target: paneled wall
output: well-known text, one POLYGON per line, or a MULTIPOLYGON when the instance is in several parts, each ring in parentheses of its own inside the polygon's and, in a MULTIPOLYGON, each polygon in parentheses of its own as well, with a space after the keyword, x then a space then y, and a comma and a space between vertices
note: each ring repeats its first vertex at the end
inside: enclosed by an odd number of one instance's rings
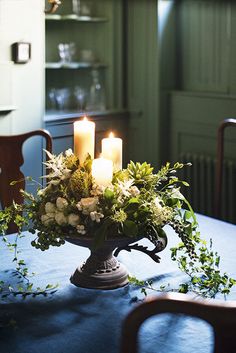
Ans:
MULTIPOLYGON (((178 72, 173 90, 169 90, 167 105, 170 113, 165 116, 169 122, 171 133, 171 160, 180 160, 186 153, 193 159, 198 156, 214 160, 216 156, 216 143, 217 129, 221 120, 228 117, 236 117, 236 69, 235 65, 236 57, 236 3, 232 1, 217 1, 209 0, 203 1, 183 0, 175 6, 176 22, 172 29, 176 34, 175 40, 176 48, 175 56, 178 72)), ((236 160, 236 132, 235 135, 226 133, 226 159, 236 160)), ((196 176, 199 168, 195 166, 194 173, 189 173, 190 183, 194 184, 197 177, 202 185, 207 182, 203 175, 196 176)), ((195 210, 206 213, 201 207, 197 202, 195 210)), ((214 193, 214 185, 210 197, 213 205, 214 193)), ((192 196, 193 205, 196 199, 192 196)), ((236 213, 233 219, 236 223, 236 213)), ((211 210, 207 214, 212 214, 211 210)))
POLYGON ((160 126, 158 119, 159 107, 159 80, 158 57, 158 35, 157 12, 157 0, 152 0, 146 1, 140 0, 126 1, 126 24, 127 46, 125 50, 127 62, 127 75, 125 78, 127 93, 127 105, 130 112, 129 147, 131 159, 151 162, 154 166, 158 166, 160 158, 159 142, 160 126))
POLYGON ((230 67, 231 43, 231 17, 232 5, 226 1, 222 2, 216 1, 193 1, 184 1, 178 8, 178 27, 180 43, 179 44, 179 60, 181 73, 181 80, 179 83, 179 88, 189 91, 228 92, 230 88, 230 79, 229 75, 230 67))

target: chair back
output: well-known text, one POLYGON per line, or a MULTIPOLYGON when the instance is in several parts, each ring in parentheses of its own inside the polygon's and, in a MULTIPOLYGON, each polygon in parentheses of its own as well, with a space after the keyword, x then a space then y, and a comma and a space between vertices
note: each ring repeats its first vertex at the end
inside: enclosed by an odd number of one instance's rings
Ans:
POLYGON ((138 332, 143 322, 150 317, 158 314, 165 313, 185 314, 199 318, 209 323, 212 327, 214 331, 214 349, 213 353, 236 353, 236 341, 235 337, 236 327, 236 302, 222 302, 217 300, 193 299, 187 295, 178 293, 167 293, 154 298, 148 298, 142 303, 132 310, 125 319, 122 327, 121 348, 121 353, 138 353, 138 332))
MULTIPOLYGON (((23 197, 21 193, 20 194, 20 189, 25 189, 25 185, 24 176, 20 169, 24 162, 24 159, 22 149, 24 142, 33 136, 41 136, 45 139, 46 143, 46 148, 50 153, 52 150, 52 139, 50 134, 46 130, 40 129, 26 133, 18 135, 0 136, 0 201, 2 208, 10 206, 14 201, 19 204, 23 203, 23 197), (13 181, 19 181, 14 185, 9 185, 13 181)), ((17 227, 13 224, 9 228, 8 233, 11 233, 17 231, 17 227)))
POLYGON ((215 190, 214 211, 214 215, 216 218, 220 218, 222 199, 222 192, 223 176, 223 172, 224 150, 224 137, 225 129, 231 127, 236 127, 236 119, 230 118, 227 119, 225 119, 220 123, 217 134, 217 155, 216 176, 216 185, 215 190))

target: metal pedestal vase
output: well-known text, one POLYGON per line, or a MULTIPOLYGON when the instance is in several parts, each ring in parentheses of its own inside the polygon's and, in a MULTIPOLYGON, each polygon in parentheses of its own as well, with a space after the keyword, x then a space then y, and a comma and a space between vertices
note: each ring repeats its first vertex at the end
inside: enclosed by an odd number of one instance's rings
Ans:
POLYGON ((80 266, 75 270, 70 279, 71 283, 80 287, 98 289, 113 289, 125 286, 128 282, 128 272, 125 266, 118 261, 115 256, 122 250, 132 251, 132 249, 141 251, 151 256, 154 261, 160 262, 160 258, 156 253, 164 249, 166 245, 166 241, 162 242, 158 242, 157 246, 151 251, 147 250, 147 248, 137 244, 131 244, 140 239, 125 238, 107 239, 98 249, 94 250, 92 238, 85 238, 81 239, 75 238, 66 238, 67 241, 73 244, 89 248, 91 253, 88 259, 80 266), (115 249, 114 255, 112 254, 115 249))

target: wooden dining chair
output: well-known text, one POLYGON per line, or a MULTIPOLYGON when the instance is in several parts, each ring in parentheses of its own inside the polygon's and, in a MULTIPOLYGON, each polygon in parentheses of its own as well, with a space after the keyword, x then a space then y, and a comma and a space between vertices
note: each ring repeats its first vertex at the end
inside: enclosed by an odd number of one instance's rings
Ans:
MULTIPOLYGON (((0 202, 3 209, 11 205, 14 201, 19 204, 23 203, 24 200, 22 194, 20 193, 20 189, 25 189, 25 182, 23 173, 20 169, 24 162, 24 160, 22 148, 25 141, 34 136, 39 136, 43 137, 46 142, 46 148, 50 153, 52 150, 52 139, 50 134, 46 130, 40 129, 26 133, 18 135, 0 136, 0 202), (19 181, 14 185, 9 185, 13 181, 19 181)), ((11 224, 8 230, 8 234, 18 231, 15 224, 11 224)))
POLYGON ((183 314, 199 318, 209 323, 212 327, 214 331, 214 349, 213 353, 236 353, 236 341, 235 337, 236 327, 236 302, 222 302, 217 300, 195 299, 191 299, 187 294, 173 293, 167 293, 154 298, 148 298, 142 303, 132 310, 125 319, 122 326, 121 349, 120 353, 138 353, 138 334, 141 326, 145 320, 155 315, 163 313, 168 313, 183 314))
POLYGON ((216 185, 215 190, 214 211, 214 216, 217 218, 221 217, 220 216, 221 210, 222 196, 223 174, 224 149, 224 137, 225 129, 231 127, 236 127, 236 119, 232 118, 227 118, 229 119, 225 119, 220 123, 217 134, 217 154, 216 175, 216 185))

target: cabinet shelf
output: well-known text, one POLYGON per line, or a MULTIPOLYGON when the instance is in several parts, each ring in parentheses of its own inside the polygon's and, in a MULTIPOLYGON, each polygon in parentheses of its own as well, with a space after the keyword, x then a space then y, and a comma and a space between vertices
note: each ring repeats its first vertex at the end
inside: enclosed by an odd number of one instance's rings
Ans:
POLYGON ((53 123, 57 122, 59 124, 63 122, 72 120, 84 117, 85 115, 89 117, 90 118, 109 118, 115 119, 116 117, 120 118, 127 119, 129 114, 127 110, 123 109, 107 109, 109 110, 99 111, 90 111, 80 112, 77 110, 67 110, 63 111, 55 110, 48 110, 45 112, 44 121, 47 124, 53 123))
POLYGON ((64 15, 54 14, 47 14, 45 17, 46 21, 69 21, 88 22, 107 22, 108 20, 108 18, 104 17, 99 17, 83 16, 79 16, 75 14, 68 14, 64 15))
POLYGON ((12 111, 16 110, 17 108, 16 106, 12 105, 2 105, 4 106, 0 106, 0 115, 6 114, 11 112, 12 111))
POLYGON ((59 62, 48 62, 45 64, 45 68, 48 69, 79 69, 98 68, 104 68, 108 66, 104 63, 96 62, 89 63, 91 62, 73 62, 65 64, 63 64, 59 62))

